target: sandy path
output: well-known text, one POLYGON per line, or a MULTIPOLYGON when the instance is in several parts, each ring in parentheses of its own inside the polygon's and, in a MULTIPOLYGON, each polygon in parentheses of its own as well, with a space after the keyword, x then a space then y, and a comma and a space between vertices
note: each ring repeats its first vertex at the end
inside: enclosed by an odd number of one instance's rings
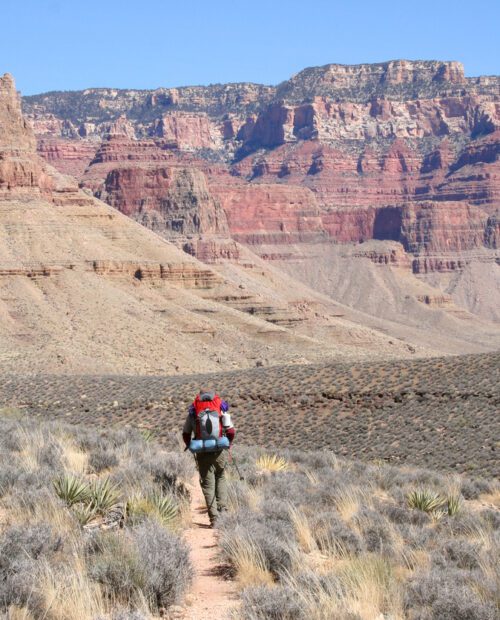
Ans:
POLYGON ((186 617, 190 620, 228 620, 233 617, 232 613, 239 607, 239 598, 234 582, 223 578, 218 574, 220 566, 217 559, 217 543, 216 532, 209 527, 209 520, 203 496, 197 475, 192 479, 191 498, 191 505, 192 527, 185 531, 184 537, 191 549, 191 558, 194 565, 195 575, 192 588, 188 596, 188 603, 186 617))

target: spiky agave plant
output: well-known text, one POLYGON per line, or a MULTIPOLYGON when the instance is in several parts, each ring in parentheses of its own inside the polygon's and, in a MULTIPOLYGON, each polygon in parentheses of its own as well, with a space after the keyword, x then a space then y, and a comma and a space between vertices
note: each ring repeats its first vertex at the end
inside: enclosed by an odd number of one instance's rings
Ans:
POLYGON ((408 493, 407 497, 408 507, 420 510, 429 514, 436 512, 444 505, 446 500, 440 494, 428 489, 418 489, 408 493))
POLYGON ((90 523, 98 514, 96 508, 91 504, 88 503, 84 504, 78 504, 73 507, 73 513, 82 527, 90 523))
POLYGON ((153 430, 145 428, 139 429, 139 433, 144 441, 147 443, 153 442, 155 438, 155 434, 153 430))
POLYGON ((162 522, 166 525, 172 525, 178 514, 178 506, 175 500, 172 496, 166 495, 157 492, 153 492, 150 497, 150 501, 157 511, 162 522))
POLYGON ((89 503, 96 513, 105 514, 119 503, 120 499, 120 495, 118 487, 108 478, 98 479, 92 482, 89 489, 90 494, 89 503))
POLYGON ((173 525, 179 513, 179 506, 175 499, 171 496, 160 493, 162 492, 154 491, 151 493, 145 494, 139 493, 130 497, 127 502, 127 513, 132 523, 137 523, 149 516, 158 518, 164 525, 169 526, 173 525))
POLYGON ((289 465, 285 458, 279 456, 275 454, 271 455, 264 454, 257 459, 256 464, 257 469, 262 471, 275 472, 287 470, 289 465))
POLYGON ((53 484, 56 494, 70 507, 81 502, 87 502, 90 498, 90 489, 87 482, 71 474, 63 474, 53 482, 53 484))
POLYGON ((449 516, 454 516, 460 512, 462 508, 462 503, 460 495, 456 494, 450 495, 446 498, 446 511, 449 516))

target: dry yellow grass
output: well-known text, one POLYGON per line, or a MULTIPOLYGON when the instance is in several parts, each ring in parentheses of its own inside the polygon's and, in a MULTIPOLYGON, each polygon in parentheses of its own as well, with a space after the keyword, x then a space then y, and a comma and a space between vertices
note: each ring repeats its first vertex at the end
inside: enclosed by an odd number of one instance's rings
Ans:
POLYGON ((72 473, 77 474, 86 474, 88 467, 88 453, 79 448, 71 437, 67 436, 61 436, 57 439, 62 452, 62 460, 67 470, 72 473))
POLYGON ((35 620, 35 618, 32 614, 27 608, 14 605, 10 605, 7 612, 7 620, 35 620))
POLYGON ((263 472, 273 472, 284 471, 288 469, 289 465, 287 461, 284 458, 274 454, 270 455, 264 454, 257 459, 255 464, 256 464, 257 469, 263 472))
POLYGON ((44 617, 48 620, 94 620, 96 616, 103 616, 106 612, 106 605, 99 585, 89 580, 84 562, 77 554, 73 560, 72 565, 65 567, 64 572, 56 572, 47 564, 44 569, 39 584, 39 592, 42 598, 45 609, 44 617))
POLYGON ((401 594, 397 578, 393 575, 388 564, 379 558, 366 554, 359 557, 344 557, 336 564, 332 566, 330 571, 336 574, 340 581, 341 587, 331 591, 326 589, 320 579, 321 571, 315 572, 317 583, 312 582, 305 590, 294 576, 289 574, 284 578, 284 582, 295 591, 296 597, 300 600, 309 620, 330 620, 350 615, 366 620, 377 620, 382 617, 389 617, 394 620, 402 620, 404 616, 402 607, 401 594))
POLYGON ((383 614, 395 619, 403 618, 402 594, 397 580, 388 562, 379 556, 364 554, 363 556, 352 558, 342 566, 339 576, 346 589, 346 608, 351 612, 358 615, 364 620, 373 620, 383 614))
POLYGON ((367 505, 367 493, 362 492, 360 488, 350 487, 346 487, 340 491, 334 500, 334 504, 340 516, 346 523, 350 521, 353 516, 358 512, 361 505, 367 505))
POLYGON ((319 483, 319 479, 317 475, 314 471, 307 469, 304 473, 312 486, 317 486, 319 483))
POLYGON ((39 466, 38 457, 41 450, 45 445, 46 440, 40 428, 28 433, 22 426, 17 429, 18 444, 19 446, 18 458, 23 469, 28 472, 33 472, 38 470, 39 466))
POLYGON ((235 567, 237 580, 241 589, 251 586, 266 585, 270 585, 274 583, 273 576, 267 568, 265 559, 263 554, 259 547, 250 540, 243 538, 233 538, 225 542, 225 550, 231 558, 232 565, 235 567))
POLYGON ((310 553, 317 549, 317 545, 307 517, 301 509, 292 506, 290 509, 290 516, 295 532, 299 547, 304 553, 310 553))
POLYGON ((50 523, 54 529, 62 534, 69 535, 73 534, 75 530, 75 521, 70 511, 57 498, 48 494, 46 500, 38 504, 35 507, 28 509, 16 506, 12 511, 13 519, 15 516, 15 523, 30 525, 37 523, 50 523))
POLYGON ((231 512, 235 512, 245 506, 254 512, 260 509, 262 498, 258 488, 245 485, 242 487, 238 477, 231 474, 229 477, 228 492, 228 508, 231 512))

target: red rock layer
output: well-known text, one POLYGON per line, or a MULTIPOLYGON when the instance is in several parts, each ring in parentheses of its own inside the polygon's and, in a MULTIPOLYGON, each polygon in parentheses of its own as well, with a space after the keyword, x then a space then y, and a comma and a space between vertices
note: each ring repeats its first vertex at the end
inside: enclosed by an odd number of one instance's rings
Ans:
MULTIPOLYGON (((47 94, 32 104, 31 114, 40 137, 39 152, 62 170, 79 172, 82 184, 112 205, 154 229, 167 234, 220 233, 228 229, 234 238, 247 243, 290 243, 329 239, 345 243, 376 239, 400 241, 416 261, 414 269, 459 265, 458 253, 483 248, 495 249, 498 245, 498 211, 500 203, 500 94, 498 77, 466 79, 460 63, 394 61, 372 65, 343 66, 335 65, 306 69, 276 88, 247 85, 232 85, 147 91, 88 90, 81 97, 88 102, 89 115, 76 121, 42 111, 53 100, 47 94), (46 134, 71 140, 75 150, 60 144, 50 147, 46 134), (105 139, 91 161, 89 137, 105 139), (102 110, 106 110, 106 120, 96 121, 102 110), (117 114, 114 124, 109 122, 109 112, 117 114), (90 165, 82 175, 86 156, 90 165)), ((63 92, 52 96, 58 107, 66 105, 63 92)))

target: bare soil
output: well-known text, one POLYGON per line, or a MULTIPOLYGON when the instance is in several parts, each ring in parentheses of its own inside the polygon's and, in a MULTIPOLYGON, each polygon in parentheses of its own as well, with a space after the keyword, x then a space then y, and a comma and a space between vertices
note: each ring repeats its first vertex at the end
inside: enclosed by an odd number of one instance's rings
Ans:
POLYGON ((218 620, 223 620, 231 618, 231 613, 239 607, 238 595, 234 581, 224 577, 224 571, 218 559, 218 552, 216 531, 211 529, 203 495, 196 475, 192 480, 191 497, 191 508, 192 526, 185 532, 184 536, 191 549, 191 559, 194 565, 195 575, 192 589, 187 598, 187 605, 184 617, 193 620, 208 620, 214 618, 218 620))

